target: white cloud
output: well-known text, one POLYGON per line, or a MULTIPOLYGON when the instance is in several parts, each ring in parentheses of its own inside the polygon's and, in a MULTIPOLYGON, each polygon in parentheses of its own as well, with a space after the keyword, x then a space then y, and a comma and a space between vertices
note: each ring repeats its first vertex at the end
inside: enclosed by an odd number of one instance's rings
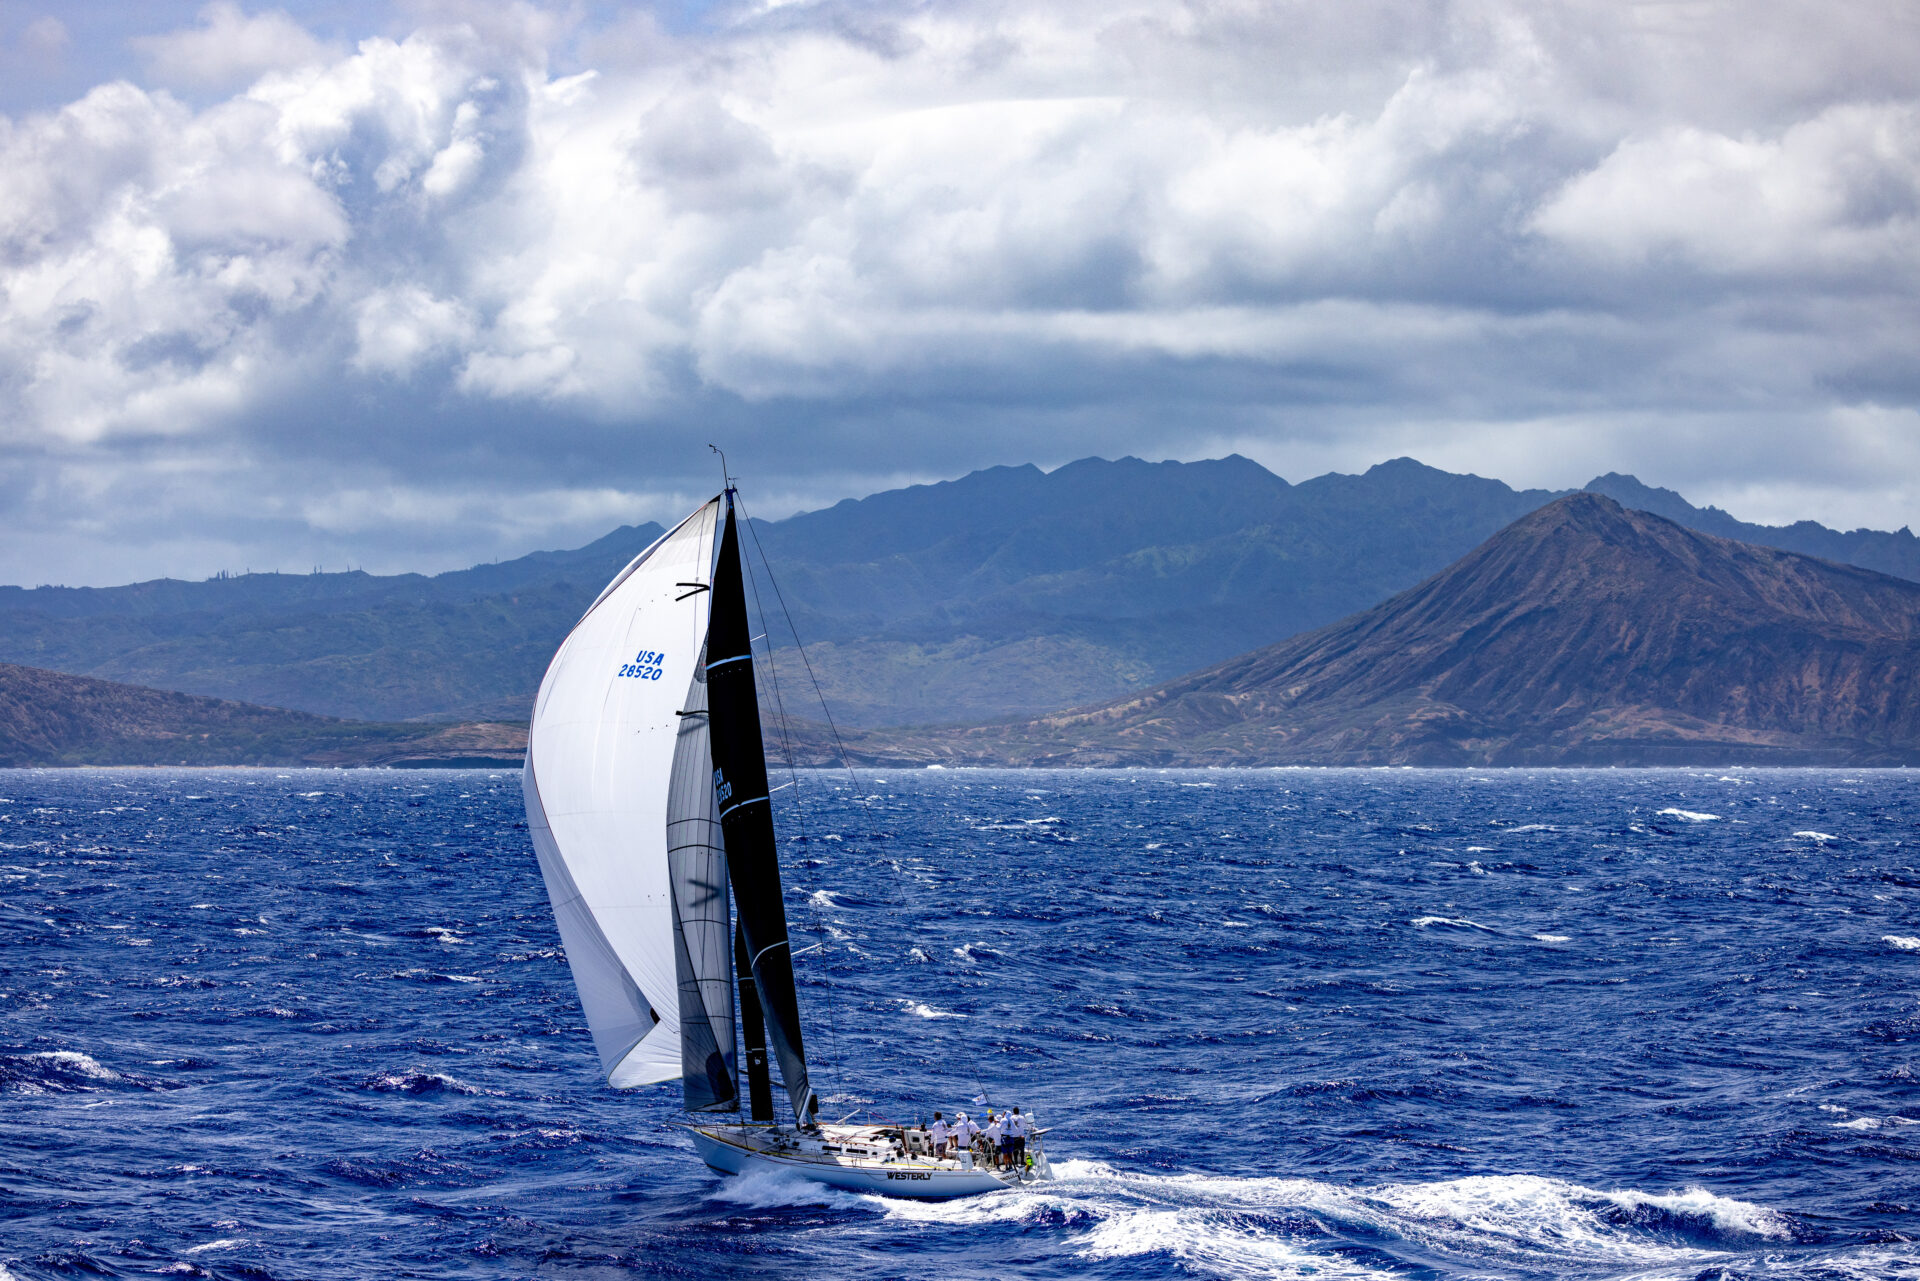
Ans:
MULTIPOLYGON (((116 82, 55 111, 0 122, 0 457, 30 481, 0 490, 20 518, 54 530, 86 508, 71 495, 172 466, 121 528, 259 506, 258 485, 229 496, 237 475, 298 477, 264 539, 381 542, 377 502, 339 519, 311 499, 315 476, 351 495, 407 491, 412 510, 443 513, 449 547, 533 534, 448 495, 593 495, 679 495, 723 431, 797 502, 896 478, 1095 452, 1193 456, 1231 443, 1289 468, 1403 452, 1520 481, 1569 485, 1614 468, 1776 509, 1798 493, 1829 519, 1866 471, 1798 490, 1750 456, 1733 478, 1721 458, 1744 432, 1900 440, 1920 397, 1914 270, 1920 251, 1920 27, 1893 4, 1822 18, 1806 5, 1370 4, 957 3, 892 11, 824 0, 673 37, 638 17, 600 33, 526 5, 438 4, 412 34, 329 49, 278 12, 209 5, 199 27, 145 45, 157 85, 236 90, 212 101, 116 82)), ((416 555, 420 532, 393 509, 390 555, 416 555)))
POLYGON ((188 89, 231 89, 250 83, 266 73, 309 65, 324 60, 333 52, 282 11, 274 10, 248 16, 233 0, 215 0, 200 11, 201 26, 158 36, 136 38, 132 43, 145 58, 153 76, 160 84, 188 89))
POLYGON ((1537 213, 1531 225, 1545 235, 1627 267, 1676 261, 1708 271, 1800 275, 1892 271, 1908 276, 1920 265, 1920 107, 1909 103, 1839 104, 1770 138, 1732 136, 1679 125, 1625 140, 1598 167, 1577 176, 1537 213))

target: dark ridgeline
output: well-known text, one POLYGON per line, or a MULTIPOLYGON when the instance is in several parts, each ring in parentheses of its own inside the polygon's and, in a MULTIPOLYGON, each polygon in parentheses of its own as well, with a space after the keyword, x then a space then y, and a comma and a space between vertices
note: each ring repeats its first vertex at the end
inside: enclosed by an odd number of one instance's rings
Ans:
MULTIPOLYGON (((715 564, 706 652, 707 691, 715 794, 735 906, 738 935, 737 951, 751 973, 765 1033, 798 1123, 810 1123, 812 1096, 802 1038, 791 950, 780 885, 774 829, 731 491, 715 564)), ((751 1019, 746 1036, 751 1098, 757 1120, 759 1090, 751 1019)))
MULTIPOLYGON (((1920 584, 1856 567, 1701 534, 1586 492, 1534 509, 1422 584, 1325 628, 1231 658, 1139 694, 1030 719, 942 730, 847 730, 854 756, 876 762, 1111 764, 1301 763, 1368 764, 1890 763, 1920 761, 1915 679, 1920 584)), ((509 727, 357 724, 0 666, 0 761, 16 764, 109 763, 366 764, 511 758, 523 744, 509 727)), ((826 746, 801 725, 797 736, 808 760, 831 759, 826 746)), ((730 643, 746 653, 744 614, 730 643)), ((1187 610, 1201 625, 1211 607, 1187 610)))
POLYGON ((1920 584, 1850 566, 1700 534, 1584 492, 1557 501, 1519 520, 1428 582, 1328 628, 1252 652, 1106 706, 938 735, 855 735, 849 750, 874 760, 1076 764, 1272 764, 1563 765, 1709 763, 1920 763, 1920 584))
MULTIPOLYGON (((1338 620, 1423 581, 1511 522, 1560 496, 1393 459, 1358 475, 1332 474, 1292 485, 1247 458, 1186 463, 1086 459, 1045 473, 1032 466, 991 468, 951 482, 898 489, 756 527, 841 722, 853 725, 971 723, 1106 701, 1338 620)), ((651 525, 619 530, 588 547, 439 575, 259 574, 201 583, 164 581, 101 589, 0 589, 0 660, 166 689, 371 720, 523 719, 554 646, 611 577, 661 531, 651 525)), ((1627 477, 1608 475, 1590 488, 1702 530, 1920 578, 1920 543, 1911 534, 1747 525, 1627 477)))

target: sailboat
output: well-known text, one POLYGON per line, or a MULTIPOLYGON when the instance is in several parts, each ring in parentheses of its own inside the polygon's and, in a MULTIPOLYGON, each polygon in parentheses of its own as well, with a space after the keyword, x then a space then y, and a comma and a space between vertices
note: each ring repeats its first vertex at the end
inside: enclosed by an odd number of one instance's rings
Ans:
POLYGON ((607 1081, 616 1089, 680 1081, 690 1143, 708 1166, 725 1173, 780 1169, 841 1188, 926 1199, 966 1196, 1050 1176, 1038 1129, 1029 1130, 1028 1161, 1002 1162, 965 1149, 937 1159, 911 1125, 822 1122, 808 1067, 782 891, 735 512, 735 488, 730 484, 643 551, 608 584, 558 649, 541 684, 531 722, 523 782, 528 825, 576 987, 607 1081), (775 1069, 791 1119, 777 1119, 773 1091, 775 1069))

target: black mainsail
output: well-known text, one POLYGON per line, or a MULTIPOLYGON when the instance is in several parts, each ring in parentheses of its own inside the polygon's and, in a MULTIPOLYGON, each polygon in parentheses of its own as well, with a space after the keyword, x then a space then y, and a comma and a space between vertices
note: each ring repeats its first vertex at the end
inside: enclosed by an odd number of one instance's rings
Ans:
POLYGON ((667 857, 674 937, 685 1107, 690 1111, 737 1110, 733 989, 733 927, 730 915, 727 865, 712 785, 706 681, 703 668, 696 666, 684 709, 680 711, 670 779, 667 812, 667 857))
POLYGON ((802 1040, 792 958, 781 888, 732 495, 728 489, 724 527, 712 579, 706 667, 714 795, 724 836, 725 859, 732 886, 738 930, 765 1024, 766 1035, 798 1124, 812 1122, 812 1094, 802 1040))

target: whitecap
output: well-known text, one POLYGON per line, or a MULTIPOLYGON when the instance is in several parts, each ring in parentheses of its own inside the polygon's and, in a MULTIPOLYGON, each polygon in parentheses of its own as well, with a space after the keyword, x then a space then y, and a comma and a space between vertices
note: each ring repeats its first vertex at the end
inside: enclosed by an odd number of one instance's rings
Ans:
POLYGON ((1882 941, 1899 950, 1906 951, 1920 951, 1920 937, 1887 935, 1882 937, 1882 941))
POLYGON ((1920 1121, 1897 1115, 1892 1115, 1885 1117, 1860 1116, 1851 1120, 1833 1123, 1833 1127, 1858 1131, 1866 1131, 1895 1128, 1906 1126, 1920 1125, 1920 1121))
POLYGON ((1423 916, 1410 921, 1415 928, 1443 927, 1478 930, 1490 933, 1494 932, 1492 928, 1464 918, 1449 918, 1438 916, 1423 916))
POLYGON ((1673 1219, 1721 1237, 1791 1239, 1789 1224, 1771 1209, 1693 1189, 1667 1194, 1597 1190, 1533 1175, 1476 1176, 1430 1183, 1351 1188, 1308 1179, 1138 1174, 1084 1159, 1055 1160, 1057 1181, 951 1202, 866 1201, 892 1218, 949 1225, 1088 1223, 1085 1233, 1069 1240, 1090 1260, 1160 1255, 1203 1274, 1236 1277, 1388 1277, 1336 1252, 1324 1240, 1308 1242, 1262 1227, 1262 1219, 1306 1217, 1326 1222, 1334 1242, 1352 1232, 1410 1242, 1425 1255, 1439 1254, 1459 1261, 1457 1272, 1560 1275, 1652 1267, 1695 1271, 1706 1261, 1725 1257, 1726 1244, 1678 1244, 1658 1229, 1673 1219))
POLYGON ((909 998, 903 998, 900 1002, 907 1011, 925 1019, 965 1019, 967 1015, 935 1009, 922 1002, 915 1002, 909 998))
POLYGON ((1531 937, 1538 941, 1550 943, 1563 943, 1571 941, 1569 936, 1545 933, 1531 935, 1531 937))
POLYGON ((761 1168, 751 1168, 742 1174, 718 1180, 709 1194, 711 1199, 725 1201, 760 1209, 769 1209, 789 1206, 820 1205, 850 1209, 866 1207, 869 1199, 839 1190, 785 1170, 761 1168))
POLYGON ((1812 830, 1801 830, 1793 833, 1793 837, 1808 839, 1823 843, 1832 842, 1838 840, 1836 836, 1812 830))
POLYGON ((1720 816, 1710 813, 1691 811, 1669 807, 1657 811, 1658 815, 1678 818, 1684 821, 1694 823, 1700 823, 1720 820, 1720 816))
POLYGON ((907 954, 907 959, 916 963, 926 963, 930 962, 931 958, 928 953, 918 947, 912 947, 907 954))
POLYGON ((835 897, 835 892, 824 890, 816 890, 810 896, 808 901, 814 907, 824 909, 835 909, 840 906, 835 897))
POLYGON ((229 1249, 248 1244, 244 1238, 222 1238, 200 1245, 186 1248, 183 1252, 190 1255, 217 1250, 229 1249))

